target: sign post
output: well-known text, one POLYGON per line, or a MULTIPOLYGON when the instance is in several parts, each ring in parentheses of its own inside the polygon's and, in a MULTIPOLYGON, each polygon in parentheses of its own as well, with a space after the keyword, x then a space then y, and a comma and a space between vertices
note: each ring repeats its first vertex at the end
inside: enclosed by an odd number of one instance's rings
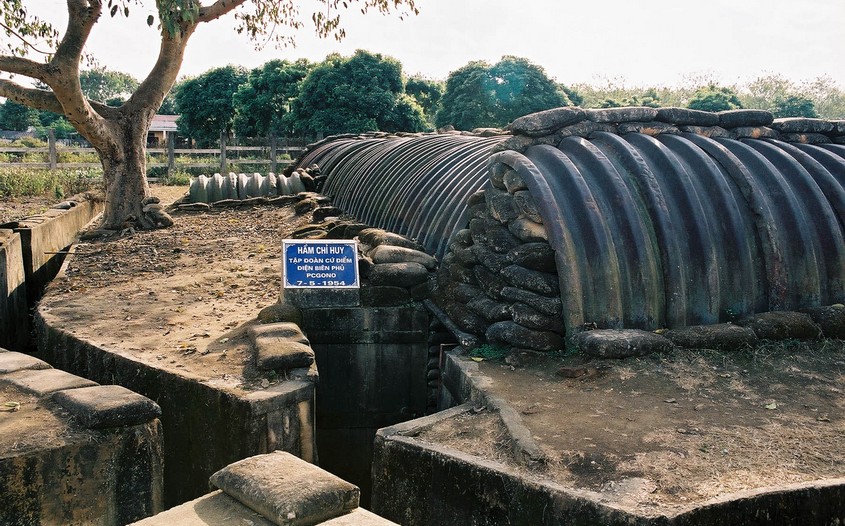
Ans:
POLYGON ((285 239, 283 243, 283 287, 288 289, 303 288, 328 289, 360 289, 360 282, 357 263, 357 242, 352 240, 301 240, 285 239))

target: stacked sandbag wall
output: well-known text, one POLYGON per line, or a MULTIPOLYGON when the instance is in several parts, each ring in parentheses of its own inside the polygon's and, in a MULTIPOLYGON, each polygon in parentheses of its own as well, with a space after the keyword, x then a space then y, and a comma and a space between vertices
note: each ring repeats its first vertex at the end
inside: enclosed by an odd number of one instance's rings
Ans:
POLYGON ((201 175, 192 179, 189 187, 188 202, 212 204, 223 202, 240 201, 256 198, 273 198, 279 196, 295 195, 302 192, 319 190, 324 179, 320 174, 318 168, 297 170, 289 174, 276 174, 271 172, 266 175, 258 174, 230 173, 226 175, 216 173, 211 176, 201 175))
POLYGON ((773 119, 769 111, 737 110, 717 114, 677 108, 618 108, 603 110, 561 108, 523 117, 508 126, 514 136, 493 147, 485 189, 467 200, 472 217, 465 229, 457 231, 442 262, 435 299, 458 327, 498 346, 546 351, 564 348, 568 337, 584 329, 632 327, 650 329, 734 321, 754 312, 805 308, 843 302, 843 224, 845 176, 844 122, 815 119, 773 119))

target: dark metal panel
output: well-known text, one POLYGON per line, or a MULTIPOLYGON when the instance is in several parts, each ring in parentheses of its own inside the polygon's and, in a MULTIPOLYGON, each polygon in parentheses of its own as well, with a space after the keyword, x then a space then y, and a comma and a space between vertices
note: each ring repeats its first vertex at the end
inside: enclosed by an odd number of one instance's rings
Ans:
POLYGON ((322 192, 331 197, 336 205, 366 223, 393 231, 417 239, 432 255, 442 257, 454 232, 464 227, 468 217, 466 201, 469 196, 482 187, 486 178, 486 162, 490 149, 505 137, 480 138, 481 137, 445 134, 371 139, 341 139, 320 145, 300 159, 299 167, 317 163, 328 177, 322 192))

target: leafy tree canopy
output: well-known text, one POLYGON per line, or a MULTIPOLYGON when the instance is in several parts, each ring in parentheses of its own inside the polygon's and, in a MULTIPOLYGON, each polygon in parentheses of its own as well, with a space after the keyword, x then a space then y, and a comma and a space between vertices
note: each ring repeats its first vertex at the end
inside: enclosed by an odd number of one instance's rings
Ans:
POLYGON ((735 90, 727 87, 721 87, 711 84, 706 87, 700 88, 694 93, 687 106, 688 108, 698 110, 716 112, 742 108, 743 106, 735 90))
POLYGON ((775 118, 788 117, 804 117, 817 118, 818 116, 814 106, 814 102, 810 99, 800 95, 790 95, 783 97, 779 97, 774 100, 774 104, 771 110, 775 118))
POLYGON ((392 58, 360 50, 350 57, 343 57, 337 54, 329 55, 325 61, 315 66, 302 83, 300 94, 292 103, 288 123, 296 132, 306 134, 322 133, 328 135, 342 133, 355 133, 369 131, 422 131, 425 127, 425 120, 422 109, 412 98, 405 96, 400 62, 392 58))
POLYGON ((432 80, 416 75, 408 78, 405 84, 405 93, 410 96, 422 107, 427 119, 433 123, 433 119, 435 114, 438 109, 445 87, 442 81, 432 80))
POLYGON ((0 129, 15 131, 25 131, 32 127, 40 125, 39 114, 37 110, 28 107, 17 103, 11 100, 7 100, 0 108, 0 129))
POLYGON ((194 78, 188 79, 180 83, 175 93, 176 110, 180 116, 177 121, 179 133, 196 140, 199 146, 208 146, 218 143, 222 131, 228 135, 232 132, 235 110, 232 97, 247 80, 247 71, 239 66, 228 65, 228 66, 212 69, 194 78))
POLYGON ((114 102, 108 105, 120 106, 138 87, 140 83, 132 76, 126 73, 108 70, 104 67, 96 67, 92 69, 80 72, 80 81, 82 92, 88 99, 103 102, 114 102))
POLYGON ((306 59, 300 59, 293 63, 280 60, 272 60, 249 72, 247 82, 241 85, 233 95, 233 104, 235 109, 234 128, 237 135, 250 137, 265 136, 269 134, 280 136, 291 132, 284 117, 289 111, 292 100, 298 96, 300 85, 312 66, 306 59))
POLYGON ((530 113, 571 104, 569 99, 553 80, 549 79, 542 68, 523 58, 511 56, 506 56, 492 66, 483 61, 474 61, 451 73, 447 79, 445 92, 441 100, 441 107, 436 116, 435 123, 439 127, 451 124, 457 129, 468 130, 480 127, 502 127, 516 118, 530 113))

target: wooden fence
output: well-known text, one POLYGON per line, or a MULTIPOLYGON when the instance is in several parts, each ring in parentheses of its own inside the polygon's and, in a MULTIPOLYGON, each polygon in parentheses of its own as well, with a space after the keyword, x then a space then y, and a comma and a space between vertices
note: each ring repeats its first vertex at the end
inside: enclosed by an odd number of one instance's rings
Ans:
MULTIPOLYGON (((220 173, 228 172, 231 165, 247 164, 252 165, 268 165, 268 172, 276 172, 292 162, 286 159, 279 159, 280 154, 287 154, 292 160, 305 150, 304 146, 291 146, 286 138, 270 138, 267 146, 233 146, 227 145, 226 135, 221 133, 220 148, 204 149, 185 149, 175 148, 175 134, 167 133, 166 148, 146 148, 147 155, 162 156, 166 161, 147 162, 147 169, 166 167, 169 173, 178 168, 200 168, 219 169, 220 173), (194 162, 176 162, 177 155, 197 160, 194 162)), ((47 162, 0 162, 0 167, 19 167, 55 169, 62 168, 101 168, 100 162, 58 162, 59 152, 54 134, 50 130, 47 147, 0 147, 0 153, 8 153, 25 155, 30 153, 43 154, 47 162)), ((90 154, 96 154, 95 149, 82 147, 62 147, 60 152, 90 154)))

